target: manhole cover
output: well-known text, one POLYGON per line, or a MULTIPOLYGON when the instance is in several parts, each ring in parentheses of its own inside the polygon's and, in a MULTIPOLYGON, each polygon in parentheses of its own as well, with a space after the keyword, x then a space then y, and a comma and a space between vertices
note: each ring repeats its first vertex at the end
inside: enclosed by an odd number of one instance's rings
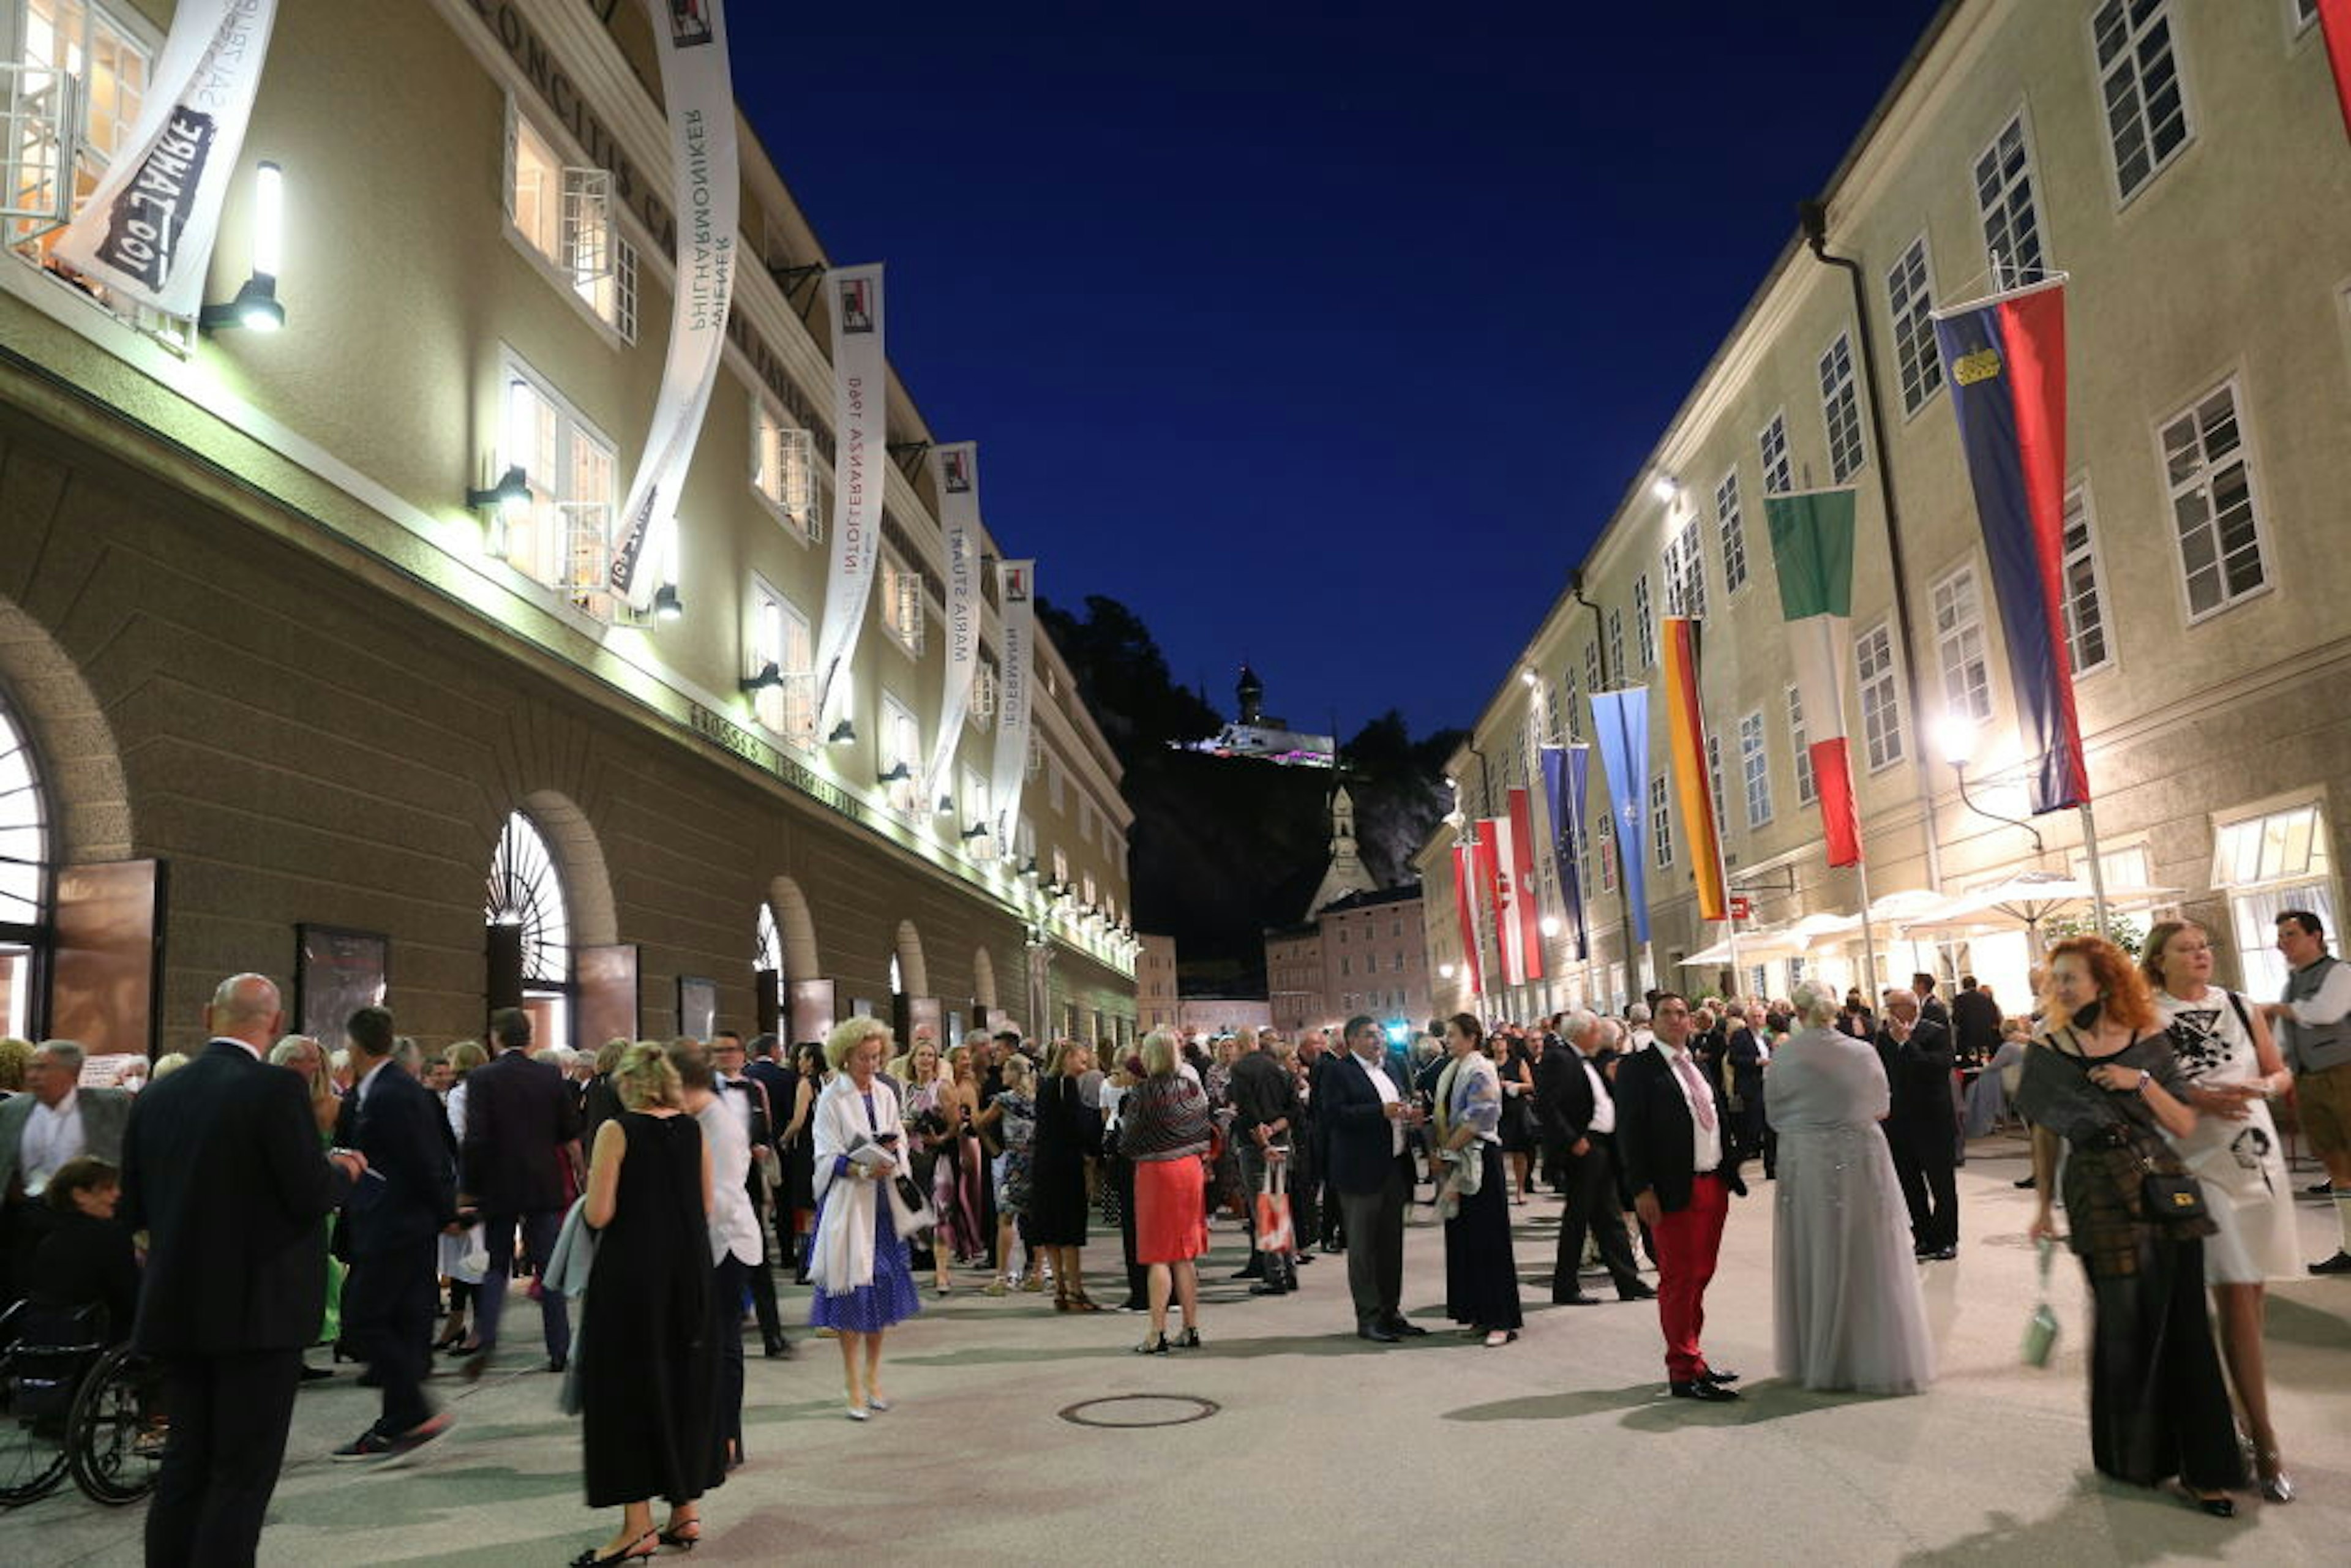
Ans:
POLYGON ((1141 1428, 1167 1427, 1198 1421, 1217 1414, 1221 1407, 1215 1402, 1194 1396, 1176 1395, 1138 1395, 1104 1397, 1075 1404, 1058 1412, 1061 1418, 1077 1425, 1106 1428, 1141 1428))

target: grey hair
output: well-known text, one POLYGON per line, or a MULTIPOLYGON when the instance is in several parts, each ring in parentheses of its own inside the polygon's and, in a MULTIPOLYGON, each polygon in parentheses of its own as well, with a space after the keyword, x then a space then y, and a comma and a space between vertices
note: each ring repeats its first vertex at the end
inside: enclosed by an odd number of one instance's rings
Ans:
POLYGON ((1798 984, 1792 1000, 1799 1020, 1804 1027, 1824 1027, 1837 1016, 1843 1006, 1841 996, 1834 989, 1809 981, 1798 984))
POLYGON ((401 1067, 413 1075, 421 1077, 423 1065, 423 1051, 414 1037, 402 1036, 397 1038, 392 1054, 393 1061, 401 1067))
POLYGON ((267 1060, 271 1065, 287 1066, 305 1047, 319 1050, 322 1065, 326 1059, 326 1053, 315 1038, 300 1034, 289 1034, 281 1038, 269 1051, 267 1060))
POLYGON ((1591 1033, 1600 1021, 1595 1014, 1585 1009, 1579 1008, 1569 1010, 1563 1016, 1562 1036, 1572 1043, 1582 1040, 1591 1033))
POLYGON ((1650 1022, 1652 1019, 1651 1010, 1646 1003, 1634 1003, 1626 1010, 1626 1019, 1635 1024, 1645 1024, 1650 1022))
POLYGON ((977 1050, 987 1047, 993 1040, 993 1033, 986 1028, 976 1028, 964 1031, 960 1043, 965 1047, 977 1050))
POLYGON ((37 1053, 48 1055, 57 1064, 64 1066, 78 1077, 83 1065, 86 1054, 83 1047, 77 1041, 67 1039, 52 1039, 42 1042, 37 1049, 37 1053))

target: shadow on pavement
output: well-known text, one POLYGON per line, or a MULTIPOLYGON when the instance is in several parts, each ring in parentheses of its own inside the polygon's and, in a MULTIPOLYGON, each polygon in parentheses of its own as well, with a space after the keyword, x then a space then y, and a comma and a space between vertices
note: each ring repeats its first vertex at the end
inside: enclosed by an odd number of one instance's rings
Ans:
POLYGON ((1998 1510, 1989 1512, 1985 1528, 1946 1545, 1913 1552, 1897 1560, 1902 1568, 1952 1568, 2076 1561, 2094 1549, 2101 1559, 2129 1565, 2189 1556, 2219 1559, 2226 1544, 2258 1521, 2258 1511, 2224 1521, 2191 1513, 2178 1499, 2161 1490, 2135 1488, 2090 1474, 2080 1479, 2075 1494, 2057 1511, 2033 1521, 1998 1510))
POLYGON ((1662 1396, 1662 1385, 1652 1381, 1619 1389, 1573 1391, 1517 1397, 1445 1412, 1440 1418, 1450 1421, 1479 1422, 1534 1420, 1570 1420, 1646 1406, 1662 1396))
POLYGON ((2340 1314, 2272 1291, 2266 1318, 2266 1338, 2302 1345, 2337 1350, 2351 1349, 2351 1322, 2340 1314))

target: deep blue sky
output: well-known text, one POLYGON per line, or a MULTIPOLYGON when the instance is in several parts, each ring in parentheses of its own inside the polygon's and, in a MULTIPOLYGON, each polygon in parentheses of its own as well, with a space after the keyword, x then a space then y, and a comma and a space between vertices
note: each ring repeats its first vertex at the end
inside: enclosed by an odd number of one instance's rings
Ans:
POLYGON ((1420 731, 1471 721, 1794 226, 1793 204, 1818 191, 1936 9, 1936 0, 1636 0, 1636 4, 1233 4, 773 5, 741 0, 729 10, 738 96, 836 263, 888 262, 891 356, 937 436, 982 442, 984 515, 1008 551, 1039 556, 1040 591, 1073 609, 1090 592, 1124 600, 1155 629, 1176 675, 1226 708, 1243 656, 1266 677, 1269 707, 1302 727, 1353 729, 1393 705, 1420 731))

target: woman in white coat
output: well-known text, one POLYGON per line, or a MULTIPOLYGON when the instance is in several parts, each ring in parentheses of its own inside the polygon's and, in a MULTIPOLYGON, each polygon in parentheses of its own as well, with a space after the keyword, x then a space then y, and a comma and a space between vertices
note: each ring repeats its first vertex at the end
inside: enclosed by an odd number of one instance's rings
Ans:
POLYGON ((826 1040, 826 1061, 835 1072, 814 1110, 813 1157, 818 1218, 811 1250, 812 1325, 834 1329, 843 1355, 847 1416, 857 1421, 891 1407, 878 1379, 883 1336, 888 1328, 921 1311, 904 1237, 929 1218, 903 1212, 893 1180, 904 1168, 905 1140, 896 1094, 878 1075, 892 1034, 886 1024, 861 1016, 839 1025, 826 1040))

